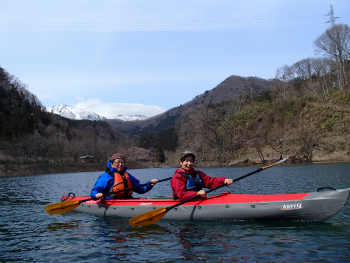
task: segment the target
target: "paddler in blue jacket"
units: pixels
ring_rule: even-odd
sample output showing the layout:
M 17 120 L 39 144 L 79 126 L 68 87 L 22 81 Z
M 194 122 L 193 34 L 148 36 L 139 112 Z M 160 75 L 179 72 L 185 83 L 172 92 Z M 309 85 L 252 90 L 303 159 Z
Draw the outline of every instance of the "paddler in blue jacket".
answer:
M 91 191 L 91 197 L 99 199 L 103 198 L 104 195 L 109 193 L 118 191 L 140 185 L 140 181 L 127 172 L 127 168 L 125 166 L 125 158 L 123 154 L 119 153 L 115 153 L 107 163 L 107 167 L 104 173 L 100 175 Z M 123 199 L 132 198 L 132 189 L 127 191 L 122 191 L 118 193 L 110 195 L 104 197 L 106 199 Z M 152 183 L 141 187 L 134 188 L 133 190 L 139 194 L 143 194 L 151 190 L 158 181 L 157 179 L 153 179 L 146 183 Z

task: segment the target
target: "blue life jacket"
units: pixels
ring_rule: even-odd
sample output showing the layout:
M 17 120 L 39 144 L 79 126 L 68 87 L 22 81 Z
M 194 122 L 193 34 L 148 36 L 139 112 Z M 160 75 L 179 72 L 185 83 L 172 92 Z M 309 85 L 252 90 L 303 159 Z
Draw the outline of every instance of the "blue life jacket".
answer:
M 186 186 L 186 190 L 189 191 L 195 191 L 197 192 L 203 189 L 202 188 L 201 178 L 200 174 L 196 174 L 195 178 L 186 173 L 180 173 L 187 179 Z

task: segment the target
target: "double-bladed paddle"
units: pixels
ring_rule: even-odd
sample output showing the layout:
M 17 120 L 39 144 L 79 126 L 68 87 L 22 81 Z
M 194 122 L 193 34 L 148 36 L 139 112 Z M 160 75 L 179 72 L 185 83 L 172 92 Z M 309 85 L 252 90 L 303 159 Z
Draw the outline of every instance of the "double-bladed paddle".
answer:
M 139 215 L 134 217 L 129 220 L 129 224 L 133 227 L 148 225 L 156 223 L 158 221 L 163 218 L 168 211 L 187 202 L 188 202 L 200 197 L 201 196 L 197 195 L 195 196 L 180 202 L 172 206 L 165 208 L 161 208 L 150 211 Z M 251 175 L 284 162 L 288 158 L 285 158 L 273 164 L 268 166 L 262 167 L 254 171 L 242 176 L 232 180 L 235 182 Z M 228 185 L 224 183 L 212 189 L 205 191 L 206 194 L 216 190 L 223 187 Z
M 72 210 L 80 205 L 81 203 L 92 200 L 98 200 L 95 198 L 87 198 L 89 199 L 79 200 L 64 201 L 62 202 L 56 203 L 45 206 L 45 209 L 49 214 L 53 215 L 58 214 L 65 213 Z M 147 183 L 135 186 L 121 190 L 104 194 L 103 197 L 104 197 L 121 192 L 130 190 L 148 185 L 153 184 L 150 182 L 148 183 Z M 162 179 L 157 181 L 157 183 L 169 180 L 173 177 L 169 177 L 169 178 Z

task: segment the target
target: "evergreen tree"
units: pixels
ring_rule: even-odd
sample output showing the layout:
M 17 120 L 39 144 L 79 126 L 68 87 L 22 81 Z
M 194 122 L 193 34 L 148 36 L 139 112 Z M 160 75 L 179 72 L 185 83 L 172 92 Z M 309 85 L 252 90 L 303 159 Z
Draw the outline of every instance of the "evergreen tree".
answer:
M 160 145 L 159 145 L 156 150 L 156 161 L 162 163 L 166 162 L 165 161 L 165 156 L 163 147 Z

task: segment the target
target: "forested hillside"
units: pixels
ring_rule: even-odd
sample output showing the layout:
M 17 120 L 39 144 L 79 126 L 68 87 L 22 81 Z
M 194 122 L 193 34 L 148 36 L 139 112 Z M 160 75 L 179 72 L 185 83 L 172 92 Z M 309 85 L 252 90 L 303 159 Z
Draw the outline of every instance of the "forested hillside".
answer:
M 328 29 L 314 41 L 315 51 L 320 57 L 302 59 L 291 65 L 283 66 L 276 71 L 276 79 L 268 81 L 271 88 L 254 89 L 258 85 L 249 85 L 234 97 L 230 97 L 230 90 L 229 78 L 226 82 L 225 89 L 230 100 L 207 104 L 186 103 L 197 107 L 191 107 L 181 111 L 176 123 L 174 132 L 177 139 L 177 154 L 183 149 L 190 149 L 196 152 L 198 156 L 198 165 L 228 165 L 243 162 L 264 162 L 289 156 L 291 161 L 296 162 L 329 161 L 349 161 L 349 128 L 350 117 L 349 113 L 350 71 L 350 29 L 348 25 L 340 24 Z M 177 156 L 170 153 L 167 158 L 170 163 L 176 163 Z M 157 144 L 157 135 L 150 138 Z M 195 99 L 200 99 L 210 92 L 207 92 Z M 151 125 L 149 129 L 157 127 Z
M 21 173 L 40 172 L 40 165 L 52 166 L 52 170 L 57 169 L 56 172 L 65 171 L 70 170 L 69 165 L 81 164 L 88 161 L 89 166 L 93 166 L 95 170 L 103 169 L 102 165 L 111 154 L 118 149 L 122 151 L 129 149 L 135 144 L 133 140 L 107 123 L 102 121 L 76 121 L 68 119 L 46 112 L 41 104 L 36 97 L 27 90 L 26 85 L 15 77 L 11 75 L 2 68 L 0 68 L 0 116 L 1 120 L 0 125 L 1 144 L 0 145 L 0 158 L 1 164 L 0 174 L 12 173 L 6 169 L 6 165 L 13 164 L 20 164 L 25 165 L 26 170 L 20 171 Z M 84 167 L 78 167 L 73 169 L 84 170 Z M 84 156 L 92 157 L 84 159 Z
M 127 158 L 129 168 L 163 166 L 177 166 L 179 152 L 189 149 L 195 152 L 198 166 L 222 165 L 236 165 L 242 163 L 264 163 L 287 157 L 293 162 L 336 161 L 350 161 L 350 33 L 350 27 L 340 24 L 329 29 L 314 41 L 315 51 L 321 56 L 313 58 L 306 58 L 291 65 L 285 65 L 276 70 L 276 79 L 269 80 L 231 76 L 211 90 L 197 96 L 191 101 L 145 121 L 133 122 L 123 122 L 115 120 L 101 121 L 74 121 L 55 115 L 46 113 L 35 95 L 29 92 L 24 84 L 0 67 L 0 115 L 1 119 L 0 174 L 26 174 L 30 173 L 95 170 L 103 170 L 107 159 L 115 151 L 123 152 Z M 14 167 L 20 167 L 20 171 L 13 171 Z
M 24 84 L 14 77 L 8 74 L 0 67 L 0 109 L 1 107 L 0 116 L 1 121 L 0 124 L 0 137 L 1 141 L 15 139 L 23 133 L 32 133 L 42 125 L 49 125 L 49 120 L 48 115 L 42 109 L 43 107 L 36 97 L 27 90 Z

